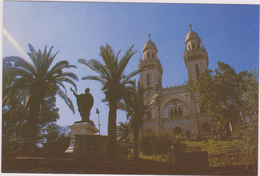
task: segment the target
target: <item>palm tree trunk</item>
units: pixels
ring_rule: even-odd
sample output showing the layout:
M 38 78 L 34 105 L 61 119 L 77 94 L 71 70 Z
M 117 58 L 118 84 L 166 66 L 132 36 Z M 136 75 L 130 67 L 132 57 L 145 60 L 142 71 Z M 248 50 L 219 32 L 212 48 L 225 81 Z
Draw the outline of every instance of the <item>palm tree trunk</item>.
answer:
M 29 105 L 29 111 L 27 120 L 26 124 L 27 128 L 27 133 L 26 137 L 32 139 L 36 139 L 38 133 L 37 130 L 37 120 L 40 114 L 40 105 L 41 101 L 40 98 L 37 98 L 32 95 L 31 100 L 32 98 L 32 100 Z
M 134 142 L 133 145 L 134 143 L 133 150 L 133 151 L 135 159 L 138 159 L 139 158 L 138 143 L 138 136 L 139 132 L 140 131 L 137 130 L 133 131 Z
M 116 157 L 116 139 L 116 123 L 117 107 L 117 102 L 114 100 L 109 102 L 109 112 L 108 129 L 108 135 L 110 136 L 109 149 L 109 155 L 112 160 L 115 161 Z

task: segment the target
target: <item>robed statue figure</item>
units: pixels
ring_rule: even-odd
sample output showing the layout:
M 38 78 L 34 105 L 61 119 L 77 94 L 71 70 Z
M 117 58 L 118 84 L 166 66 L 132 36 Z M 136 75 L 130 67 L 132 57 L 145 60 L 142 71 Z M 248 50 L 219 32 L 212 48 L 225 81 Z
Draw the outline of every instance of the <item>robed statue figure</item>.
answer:
M 89 119 L 90 115 L 90 111 L 94 103 L 94 99 L 92 95 L 89 93 L 90 89 L 88 88 L 85 89 L 85 93 L 83 94 L 77 94 L 71 87 L 70 89 L 73 93 L 77 100 L 78 110 L 82 119 L 80 122 L 88 122 L 92 123 L 94 122 Z

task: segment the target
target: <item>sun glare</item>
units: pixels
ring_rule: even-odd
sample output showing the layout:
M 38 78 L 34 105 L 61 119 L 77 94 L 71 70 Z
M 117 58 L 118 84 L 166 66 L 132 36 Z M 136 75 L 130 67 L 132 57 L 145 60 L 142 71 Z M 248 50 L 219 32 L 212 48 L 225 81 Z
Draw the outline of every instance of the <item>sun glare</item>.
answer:
M 25 58 L 29 57 L 28 56 L 25 52 L 16 41 L 3 27 L 3 32 L 4 34 L 9 40 L 13 45 L 16 50 Z

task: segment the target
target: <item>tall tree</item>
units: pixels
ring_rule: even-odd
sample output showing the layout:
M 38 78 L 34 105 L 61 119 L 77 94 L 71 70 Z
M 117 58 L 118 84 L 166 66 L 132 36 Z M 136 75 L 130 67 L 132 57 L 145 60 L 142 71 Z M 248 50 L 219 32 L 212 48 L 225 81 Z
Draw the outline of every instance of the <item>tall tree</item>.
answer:
M 5 105 L 2 110 L 2 127 L 3 135 L 9 138 L 26 138 L 26 124 L 27 120 L 28 112 L 21 100 L 16 103 L 16 104 L 12 103 L 11 105 Z M 37 124 L 35 130 L 36 135 L 37 133 L 37 138 L 41 138 L 40 136 L 40 132 L 45 126 L 51 122 L 55 122 L 59 117 L 58 111 L 59 109 L 55 107 L 56 98 L 54 97 L 47 97 L 42 101 L 41 105 L 39 117 L 36 118 Z
M 76 90 L 76 85 L 73 80 L 78 80 L 76 74 L 69 72 L 64 72 L 63 69 L 72 67 L 77 68 L 73 65 L 71 65 L 66 61 L 64 60 L 57 63 L 51 68 L 51 65 L 58 52 L 53 55 L 51 53 L 53 46 L 47 52 L 47 45 L 42 53 L 41 49 L 37 52 L 30 43 L 29 46 L 30 52 L 28 54 L 32 62 L 32 64 L 28 62 L 22 58 L 13 56 L 4 58 L 4 59 L 10 65 L 4 69 L 4 74 L 9 81 L 11 82 L 11 86 L 5 91 L 3 97 L 4 102 L 6 98 L 11 103 L 15 96 L 21 94 L 26 96 L 26 109 L 28 109 L 28 116 L 26 121 L 27 137 L 28 138 L 36 139 L 37 135 L 37 124 L 40 113 L 41 104 L 45 98 L 51 96 L 53 97 L 57 94 L 62 98 L 74 113 L 74 108 L 72 103 L 70 99 L 66 96 L 66 89 L 63 83 L 66 82 L 74 86 Z
M 246 75 L 246 71 L 242 71 L 237 74 L 235 70 L 227 64 L 219 61 L 217 69 L 215 69 L 215 75 L 212 75 L 213 71 L 211 70 L 207 70 L 201 74 L 196 84 L 195 89 L 199 93 L 201 105 L 205 108 L 208 109 L 212 117 L 216 118 L 217 121 L 215 127 L 214 125 L 214 130 L 221 135 L 222 138 L 225 139 L 230 136 L 232 131 L 236 126 L 241 119 L 239 115 L 240 113 L 240 109 L 242 105 L 241 95 L 241 91 L 240 86 L 243 80 L 243 76 Z
M 140 72 L 138 70 L 133 72 L 128 75 L 124 74 L 125 69 L 130 59 L 136 52 L 136 50 L 133 50 L 134 44 L 129 48 L 125 54 L 119 61 L 119 56 L 121 49 L 115 56 L 113 49 L 107 44 L 105 47 L 101 45 L 100 50 L 101 50 L 100 55 L 104 62 L 104 64 L 94 59 L 87 61 L 83 59 L 79 59 L 79 62 L 87 66 L 92 70 L 99 74 L 99 76 L 88 76 L 81 78 L 84 80 L 89 79 L 99 81 L 103 86 L 102 91 L 104 91 L 106 100 L 108 101 L 109 105 L 108 129 L 108 134 L 110 137 L 110 142 L 109 151 L 111 159 L 115 159 L 116 155 L 116 127 L 117 107 L 117 103 L 127 94 L 126 89 L 127 91 L 127 85 L 135 83 L 130 79 L 134 76 Z
M 146 102 L 143 100 L 145 92 L 152 90 L 153 88 L 152 86 L 146 87 L 145 88 L 138 82 L 137 88 L 136 86 L 134 86 L 129 89 L 129 93 L 127 97 L 124 98 L 124 102 L 120 101 L 118 106 L 120 110 L 125 110 L 127 113 L 127 119 L 131 118 L 130 119 L 130 124 L 131 130 L 133 134 L 134 140 L 134 146 L 133 150 L 135 158 L 139 158 L 138 145 L 138 138 L 139 132 L 142 126 L 144 115 L 146 112 L 148 107 L 152 105 L 155 101 L 159 95 L 160 94 L 157 94 L 152 97 Z
M 258 155 L 258 121 L 259 123 L 258 114 L 259 90 L 258 71 L 255 70 L 250 72 L 247 75 L 243 76 L 243 81 L 241 85 L 241 97 L 243 101 L 242 107 L 241 108 L 240 115 L 242 120 L 239 124 L 238 129 L 235 133 L 236 136 L 239 140 L 238 145 L 238 149 L 242 151 L 245 155 L 244 154 L 243 160 L 247 162 L 252 162 L 252 160 L 256 163 L 257 163 Z

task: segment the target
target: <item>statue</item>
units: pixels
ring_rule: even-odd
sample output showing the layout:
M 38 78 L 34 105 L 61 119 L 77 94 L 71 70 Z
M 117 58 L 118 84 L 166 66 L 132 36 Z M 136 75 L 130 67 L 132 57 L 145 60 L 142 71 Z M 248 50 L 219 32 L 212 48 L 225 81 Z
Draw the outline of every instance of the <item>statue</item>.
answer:
M 88 122 L 95 126 L 92 120 L 89 119 L 90 115 L 90 111 L 94 103 L 94 99 L 92 95 L 89 93 L 90 89 L 88 88 L 85 89 L 85 93 L 83 94 L 77 94 L 71 87 L 70 89 L 73 93 L 76 98 L 77 98 L 77 102 L 78 110 L 82 119 L 82 120 L 78 122 Z

